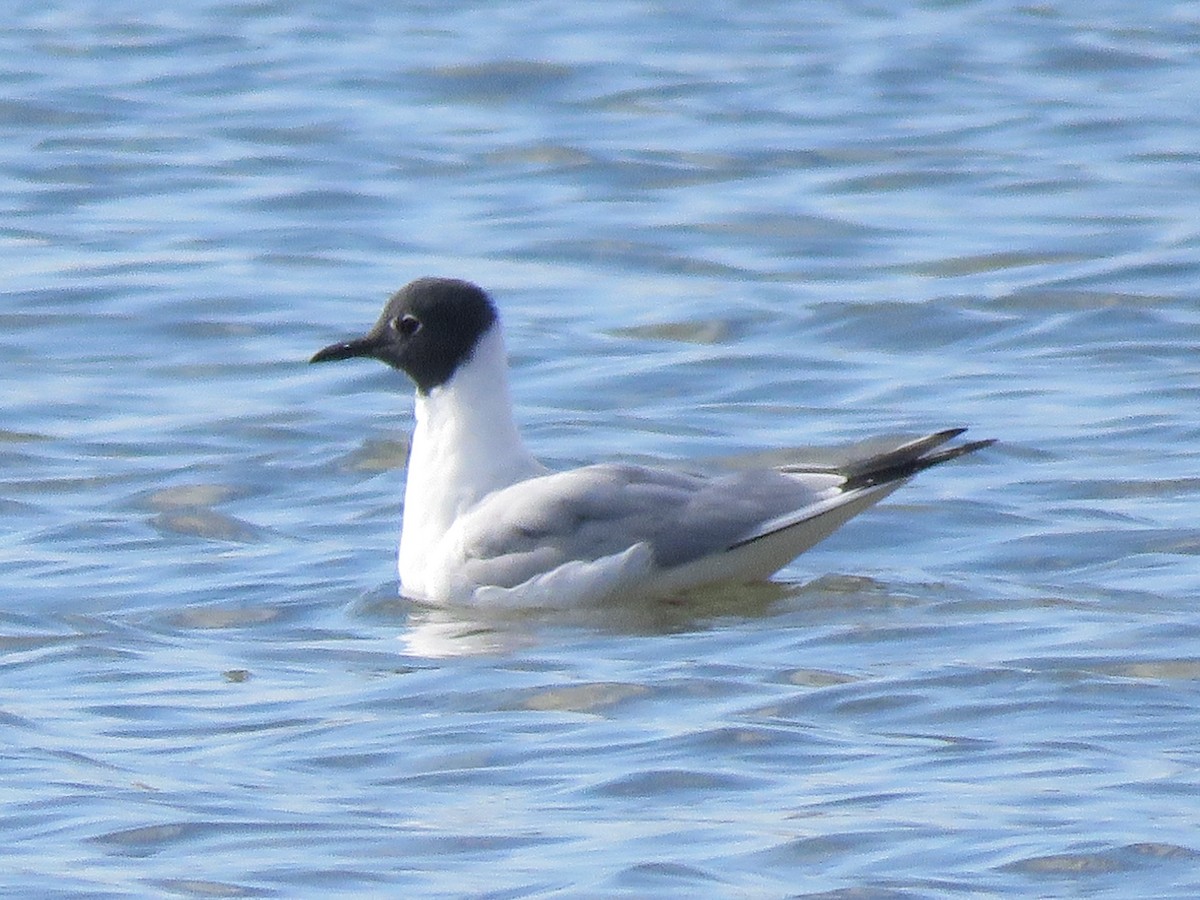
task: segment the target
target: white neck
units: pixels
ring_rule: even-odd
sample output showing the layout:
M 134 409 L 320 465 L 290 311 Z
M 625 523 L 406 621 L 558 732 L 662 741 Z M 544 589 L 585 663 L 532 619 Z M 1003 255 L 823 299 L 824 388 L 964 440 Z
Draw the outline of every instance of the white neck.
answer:
M 403 523 L 399 554 L 401 583 L 407 592 L 423 593 L 421 574 L 437 545 L 458 516 L 492 492 L 546 471 L 525 449 L 513 418 L 507 375 L 507 358 L 499 326 L 495 324 L 476 346 L 471 358 L 456 371 L 449 381 L 426 394 L 416 393 L 414 413 L 416 421 L 407 468 Z

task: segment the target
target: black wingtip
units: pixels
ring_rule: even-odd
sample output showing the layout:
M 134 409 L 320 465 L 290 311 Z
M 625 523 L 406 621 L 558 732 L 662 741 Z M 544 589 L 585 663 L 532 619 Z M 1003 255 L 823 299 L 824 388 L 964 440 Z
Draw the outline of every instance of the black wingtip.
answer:
M 840 471 L 846 478 L 841 490 L 848 491 L 888 483 L 908 478 L 926 469 L 993 445 L 997 439 L 984 439 L 947 447 L 942 445 L 966 432 L 967 428 L 955 428 L 944 430 L 907 443 L 893 450 L 848 464 Z

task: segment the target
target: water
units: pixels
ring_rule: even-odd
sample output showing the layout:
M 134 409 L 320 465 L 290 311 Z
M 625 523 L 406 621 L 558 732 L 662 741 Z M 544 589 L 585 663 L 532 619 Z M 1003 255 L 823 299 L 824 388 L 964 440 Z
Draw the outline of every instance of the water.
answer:
M 5 896 L 522 896 L 1187 897 L 1200 893 L 1200 653 L 1197 447 L 1200 17 L 1188 3 L 493 4 L 197 3 L 75 2 L 14 5 L 0 27 L 2 330 L 0 705 L 0 878 Z M 777 585 L 698 597 L 683 606 L 503 618 L 424 610 L 396 598 L 394 563 L 410 399 L 382 366 L 306 367 L 316 348 L 366 327 L 391 289 L 427 272 L 472 278 L 494 291 L 507 317 L 517 399 L 530 443 L 549 464 L 742 456 L 964 424 L 1000 445 L 926 475 L 787 569 Z

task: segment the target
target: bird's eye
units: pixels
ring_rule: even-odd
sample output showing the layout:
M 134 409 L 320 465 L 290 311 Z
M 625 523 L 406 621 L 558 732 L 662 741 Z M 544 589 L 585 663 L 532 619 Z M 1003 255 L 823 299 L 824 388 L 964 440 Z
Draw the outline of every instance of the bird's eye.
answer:
M 391 329 L 401 336 L 406 337 L 410 337 L 416 334 L 422 328 L 422 323 L 416 317 L 407 314 L 402 316 L 398 316 L 392 319 L 390 323 Z

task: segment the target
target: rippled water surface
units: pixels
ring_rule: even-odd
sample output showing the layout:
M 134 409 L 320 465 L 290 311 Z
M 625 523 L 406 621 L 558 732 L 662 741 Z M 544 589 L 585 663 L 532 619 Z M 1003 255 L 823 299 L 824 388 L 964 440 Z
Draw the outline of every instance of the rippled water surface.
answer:
M 0 313 L 2 576 L 0 619 L 0 878 L 6 896 L 521 896 L 1180 897 L 1200 895 L 1200 562 L 1197 384 L 1200 379 L 1200 16 L 1194 3 L 944 2 L 673 4 L 207 2 L 184 4 L 16 3 L 0 25 L 0 246 L 4 275 Z M 762 586 L 648 608 L 501 616 L 421 609 L 397 597 L 394 558 L 411 402 L 404 382 L 381 366 L 307 367 L 318 346 L 362 330 L 400 283 L 426 273 L 466 276 L 492 289 L 506 314 L 519 413 L 531 445 L 549 464 L 751 456 L 789 447 L 827 454 L 872 437 L 964 424 L 1001 444 L 925 475 Z

